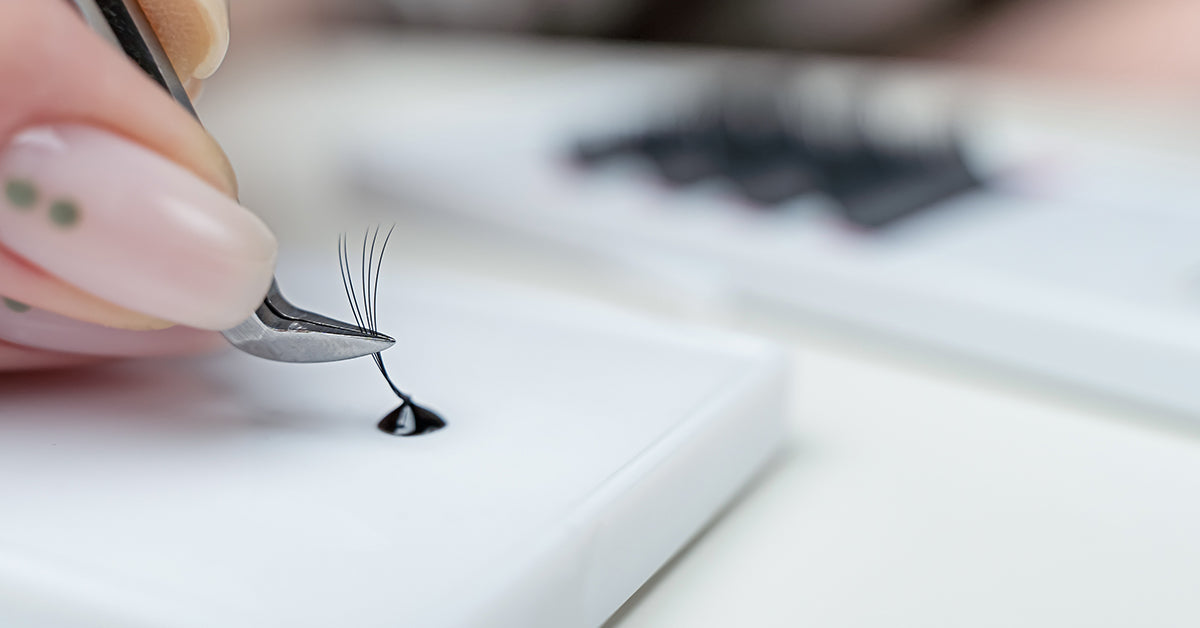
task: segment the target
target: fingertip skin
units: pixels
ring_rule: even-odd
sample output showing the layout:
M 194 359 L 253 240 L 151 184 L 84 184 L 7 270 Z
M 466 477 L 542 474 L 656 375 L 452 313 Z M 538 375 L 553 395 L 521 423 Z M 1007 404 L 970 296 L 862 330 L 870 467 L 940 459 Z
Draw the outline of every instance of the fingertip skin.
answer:
M 211 352 L 229 345 L 218 333 L 180 326 L 152 331 L 136 331 L 115 329 L 82 322 L 41 310 L 4 298 L 0 308 L 0 342 L 6 342 L 25 347 L 55 352 L 102 357 L 150 357 Z
M 88 356 L 66 353 L 47 351 L 16 345 L 0 341 L 0 373 L 18 371 L 61 369 L 84 366 L 95 364 L 104 359 L 94 356 Z
M 0 245 L 0 296 L 13 299 L 36 308 L 105 327 L 133 330 L 151 330 L 164 329 L 173 325 L 171 322 L 118 306 L 86 292 L 50 274 Z

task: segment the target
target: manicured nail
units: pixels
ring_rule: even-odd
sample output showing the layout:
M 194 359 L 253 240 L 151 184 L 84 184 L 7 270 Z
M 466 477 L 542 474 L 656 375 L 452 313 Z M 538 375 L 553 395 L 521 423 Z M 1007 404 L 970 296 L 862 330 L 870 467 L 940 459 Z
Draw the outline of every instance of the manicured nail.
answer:
M 103 130 L 77 125 L 31 128 L 17 135 L 0 155 L 0 185 L 6 193 L 0 199 L 0 244 L 54 276 L 113 304 L 158 318 L 206 329 L 225 329 L 240 323 L 259 305 L 269 286 L 274 269 L 276 240 L 260 219 L 185 169 L 139 145 Z
M 14 178 L 7 181 L 4 186 L 6 199 L 12 208 L 19 210 L 32 210 L 38 199 L 36 188 L 31 181 L 24 179 Z
M 168 54 L 176 71 L 186 83 L 193 79 L 204 79 L 210 77 L 223 61 L 229 45 L 230 35 L 228 0 L 191 0 L 185 3 L 174 0 L 140 0 L 139 3 Z
M 7 297 L 0 298 L 7 309 L 15 313 L 24 313 L 30 310 L 30 306 L 24 303 Z
M 0 340 L 22 346 L 44 350 L 85 355 L 124 357 L 143 357 L 207 352 L 226 345 L 222 337 L 212 332 L 179 326 L 157 331 L 134 331 L 110 328 L 82 322 L 31 307 L 4 297 L 5 308 L 0 308 Z

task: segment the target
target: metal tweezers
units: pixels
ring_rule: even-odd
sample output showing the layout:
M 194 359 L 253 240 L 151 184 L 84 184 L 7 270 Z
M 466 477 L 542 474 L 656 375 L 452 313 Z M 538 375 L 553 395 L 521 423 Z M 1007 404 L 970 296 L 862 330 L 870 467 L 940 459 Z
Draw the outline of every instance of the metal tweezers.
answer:
M 252 316 L 234 328 L 224 331 L 223 335 L 238 349 L 259 357 L 282 362 L 327 362 L 360 357 L 383 351 L 394 345 L 393 338 L 295 307 L 280 294 L 277 282 L 273 281 L 268 294 Z M 136 64 L 169 92 L 179 104 L 196 117 L 196 113 L 184 87 L 136 0 L 71 0 L 90 27 L 102 37 L 123 50 Z

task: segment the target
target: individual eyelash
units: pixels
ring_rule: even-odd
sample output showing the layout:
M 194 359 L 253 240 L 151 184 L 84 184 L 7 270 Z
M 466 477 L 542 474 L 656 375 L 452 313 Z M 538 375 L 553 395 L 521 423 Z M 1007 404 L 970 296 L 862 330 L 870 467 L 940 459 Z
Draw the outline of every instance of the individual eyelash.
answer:
M 339 235 L 338 244 L 339 267 L 346 296 L 356 324 L 361 330 L 378 333 L 378 301 L 379 279 L 382 273 L 382 264 L 388 244 L 395 229 L 394 223 L 380 241 L 381 226 L 377 225 L 364 233 L 357 287 L 350 259 L 348 236 L 344 233 Z M 377 427 L 387 433 L 400 436 L 410 436 L 432 432 L 443 428 L 447 424 L 438 414 L 413 402 L 411 397 L 400 390 L 387 370 L 382 354 L 377 352 L 371 355 L 372 360 L 391 389 L 402 403 L 380 421 Z

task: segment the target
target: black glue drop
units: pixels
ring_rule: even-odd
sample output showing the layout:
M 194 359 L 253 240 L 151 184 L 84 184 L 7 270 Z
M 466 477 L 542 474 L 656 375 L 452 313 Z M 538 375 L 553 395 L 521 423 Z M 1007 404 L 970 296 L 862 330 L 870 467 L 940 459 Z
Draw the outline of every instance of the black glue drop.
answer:
M 385 433 L 397 436 L 415 436 L 434 432 L 445 427 L 446 423 L 439 415 L 428 409 L 413 403 L 407 399 L 403 399 L 402 404 L 383 418 L 378 424 L 378 428 Z

